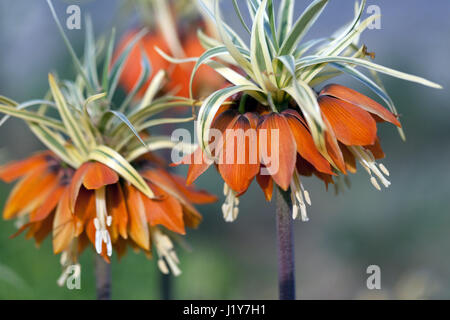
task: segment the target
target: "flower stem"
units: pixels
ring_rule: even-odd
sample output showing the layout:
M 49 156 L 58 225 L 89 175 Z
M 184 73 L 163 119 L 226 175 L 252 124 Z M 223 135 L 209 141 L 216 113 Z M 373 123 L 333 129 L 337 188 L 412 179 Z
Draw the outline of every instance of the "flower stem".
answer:
M 291 202 L 289 193 L 277 188 L 277 207 L 276 211 L 277 221 L 276 225 L 277 229 L 278 265 L 279 297 L 280 300 L 295 300 L 295 273 L 294 250 L 292 217 L 291 216 Z
M 160 278 L 161 284 L 160 282 L 161 288 L 161 299 L 164 300 L 170 300 L 173 298 L 172 295 L 172 284 L 173 280 L 171 275 L 169 274 L 166 275 L 166 274 L 161 273 Z
M 96 254 L 95 261 L 95 272 L 96 284 L 97 300 L 111 300 L 111 268 L 110 264 L 106 262 L 102 256 Z

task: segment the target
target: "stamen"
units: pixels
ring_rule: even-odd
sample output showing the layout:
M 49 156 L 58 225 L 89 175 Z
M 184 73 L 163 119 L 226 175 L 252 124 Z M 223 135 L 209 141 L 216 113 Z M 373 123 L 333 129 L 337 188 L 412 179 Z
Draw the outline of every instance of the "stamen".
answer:
M 305 199 L 306 203 L 310 206 L 311 206 L 311 202 L 309 192 L 305 189 L 304 188 L 302 184 L 301 185 Z
M 60 264 L 63 266 L 67 265 L 68 259 L 68 253 L 67 251 L 63 251 L 61 254 L 60 259 Z
M 175 251 L 171 251 L 170 254 L 171 258 L 178 264 L 180 263 L 180 261 Z
M 293 219 L 296 219 L 298 216 L 298 211 L 300 208 L 301 217 L 302 221 L 309 221 L 307 214 L 305 200 L 308 205 L 311 205 L 310 197 L 308 192 L 303 186 L 300 180 L 299 173 L 295 170 L 290 184 L 291 190 L 291 199 L 293 207 L 292 208 L 293 214 Z
M 370 181 L 375 188 L 380 191 L 381 189 L 381 188 L 377 181 L 375 177 L 372 176 L 370 179 Z
M 180 275 L 181 271 L 178 266 L 179 260 L 176 254 L 172 243 L 169 237 L 161 232 L 158 228 L 152 229 L 152 234 L 153 240 L 155 244 L 156 250 L 159 257 L 158 262 L 158 267 L 163 274 L 168 274 L 170 269 L 172 273 L 176 276 Z
M 293 204 L 292 213 L 292 217 L 294 220 L 297 219 L 298 215 L 299 208 L 295 199 L 295 196 L 293 192 L 291 192 L 291 203 Z
M 94 225 L 96 230 L 95 237 L 95 247 L 98 254 L 102 253 L 103 242 L 106 244 L 107 255 L 110 256 L 112 255 L 112 244 L 110 236 L 107 227 L 112 225 L 112 216 L 108 216 L 107 213 L 105 197 L 105 187 L 95 190 L 96 204 L 96 214 L 97 216 L 94 220 Z
M 157 261 L 158 267 L 162 273 L 167 275 L 168 273 L 169 275 L 169 271 L 167 266 L 163 259 L 158 259 L 158 263 Z
M 386 175 L 389 176 L 390 174 L 390 173 L 386 167 L 382 164 L 379 164 L 379 167 L 382 172 Z
M 348 148 L 360 163 L 368 172 L 370 176 L 370 181 L 377 190 L 381 190 L 380 186 L 376 178 L 383 184 L 386 188 L 390 186 L 390 181 L 386 179 L 384 175 L 389 176 L 389 172 L 383 164 L 377 164 L 372 154 L 363 148 L 358 146 L 352 146 Z M 371 175 L 374 173 L 375 177 Z
M 238 215 L 239 211 L 238 207 L 239 203 L 239 198 L 235 196 L 238 194 L 234 191 L 225 183 L 224 186 L 224 194 L 226 197 L 224 202 L 222 206 L 222 210 L 224 218 L 226 222 L 231 222 L 235 221 Z

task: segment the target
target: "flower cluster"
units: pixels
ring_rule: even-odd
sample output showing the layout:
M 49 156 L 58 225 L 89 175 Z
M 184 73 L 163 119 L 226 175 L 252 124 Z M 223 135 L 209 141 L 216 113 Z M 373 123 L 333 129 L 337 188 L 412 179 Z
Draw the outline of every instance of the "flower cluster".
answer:
M 50 94 L 43 100 L 34 100 L 20 104 L 7 98 L 1 98 L 0 112 L 24 120 L 38 139 L 46 146 L 47 150 L 20 161 L 11 163 L 0 167 L 0 179 L 8 183 L 18 180 L 7 201 L 3 213 L 4 219 L 16 219 L 19 230 L 16 235 L 26 231 L 26 238 L 34 237 L 38 245 L 50 234 L 52 238 L 54 254 L 61 254 L 63 273 L 59 283 L 63 283 L 69 267 L 77 264 L 79 255 L 89 245 L 108 262 L 114 250 L 120 257 L 124 255 L 128 246 L 136 250 L 143 250 L 150 258 L 156 251 L 159 269 L 164 273 L 171 271 L 176 275 L 180 273 L 179 263 L 172 241 L 174 234 L 185 235 L 185 227 L 196 228 L 203 218 L 193 205 L 214 202 L 216 197 L 186 186 L 183 178 L 169 172 L 165 161 L 153 153 L 161 149 L 171 149 L 175 145 L 168 136 L 159 136 L 151 134 L 150 130 L 156 126 L 192 120 L 190 118 L 154 118 L 161 113 L 175 107 L 191 107 L 193 103 L 190 99 L 159 94 L 165 84 L 165 71 L 161 70 L 148 82 L 151 77 L 149 58 L 144 55 L 139 62 L 142 66 L 140 79 L 123 99 L 117 98 L 117 85 L 122 74 L 130 51 L 146 34 L 145 30 L 137 33 L 122 51 L 113 60 L 114 32 L 105 51 L 95 44 L 91 23 L 87 19 L 85 52 L 84 61 L 80 61 L 67 41 L 77 72 L 75 80 L 60 80 L 49 74 Z M 52 6 L 49 2 L 56 21 L 66 39 Z M 143 88 L 145 94 L 138 100 L 137 95 Z

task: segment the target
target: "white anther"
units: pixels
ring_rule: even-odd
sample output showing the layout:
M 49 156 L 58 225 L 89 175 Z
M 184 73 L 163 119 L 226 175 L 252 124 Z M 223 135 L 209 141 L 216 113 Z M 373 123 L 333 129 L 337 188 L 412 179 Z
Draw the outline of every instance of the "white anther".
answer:
M 299 173 L 295 170 L 290 184 L 291 190 L 292 211 L 293 211 L 292 215 L 295 220 L 298 216 L 298 211 L 300 210 L 301 219 L 305 222 L 310 220 L 307 215 L 305 200 L 308 205 L 311 205 L 310 197 L 308 192 L 303 186 L 300 180 Z
M 173 248 L 173 245 L 169 237 L 161 232 L 158 228 L 152 229 L 152 234 L 153 240 L 155 244 L 156 250 L 159 257 L 158 262 L 158 266 L 161 272 L 165 274 L 169 274 L 169 270 L 176 276 L 180 275 L 181 271 L 178 266 L 179 260 Z
M 224 193 L 226 190 L 225 197 L 226 197 L 224 202 L 222 206 L 222 211 L 224 219 L 227 222 L 231 222 L 235 221 L 238 215 L 239 211 L 238 207 L 239 203 L 239 198 L 235 196 L 238 194 L 234 191 L 225 183 L 224 186 Z
M 377 164 L 372 154 L 368 151 L 361 147 L 357 146 L 350 146 L 349 149 L 355 157 L 368 172 L 370 175 L 370 181 L 376 189 L 381 190 L 380 186 L 376 178 L 383 184 L 386 188 L 390 186 L 390 181 L 386 179 L 384 175 L 389 176 L 389 172 L 383 164 Z
M 382 164 L 379 164 L 379 167 L 382 172 L 386 175 L 389 176 L 390 174 L 390 173 L 386 167 Z
M 304 196 L 307 203 L 307 204 L 311 206 L 311 202 L 309 192 L 306 190 L 304 190 Z
M 381 188 L 377 181 L 375 177 L 372 176 L 370 179 L 370 181 L 372 184 L 377 190 L 381 190 Z
M 169 274 L 169 272 L 168 268 L 166 264 L 163 260 L 164 259 L 158 259 L 158 262 L 157 262 L 159 270 L 164 274 Z

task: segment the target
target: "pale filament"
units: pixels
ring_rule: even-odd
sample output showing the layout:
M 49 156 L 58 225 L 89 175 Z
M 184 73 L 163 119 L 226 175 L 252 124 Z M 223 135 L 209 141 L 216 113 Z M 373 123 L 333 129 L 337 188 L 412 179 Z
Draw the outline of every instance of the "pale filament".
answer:
M 96 231 L 95 236 L 95 247 L 98 254 L 102 253 L 103 242 L 106 244 L 107 253 L 108 257 L 112 255 L 112 245 L 110 236 L 107 227 L 112 225 L 112 217 L 107 215 L 106 203 L 105 196 L 105 187 L 103 187 L 95 190 L 96 204 L 96 218 L 94 219 L 94 223 Z

